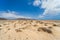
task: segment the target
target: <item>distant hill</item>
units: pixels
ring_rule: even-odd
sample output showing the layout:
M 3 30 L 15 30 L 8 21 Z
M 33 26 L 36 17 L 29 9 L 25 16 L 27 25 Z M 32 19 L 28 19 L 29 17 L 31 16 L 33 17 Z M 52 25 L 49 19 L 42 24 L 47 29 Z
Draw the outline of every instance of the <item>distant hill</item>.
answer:
M 5 18 L 0 18 L 0 20 L 8 20 Z
M 18 18 L 15 20 L 35 20 L 37 19 L 33 19 L 23 18 Z
M 25 18 L 20 18 L 12 19 L 0 18 L 0 20 L 35 20 L 37 19 L 33 19 Z

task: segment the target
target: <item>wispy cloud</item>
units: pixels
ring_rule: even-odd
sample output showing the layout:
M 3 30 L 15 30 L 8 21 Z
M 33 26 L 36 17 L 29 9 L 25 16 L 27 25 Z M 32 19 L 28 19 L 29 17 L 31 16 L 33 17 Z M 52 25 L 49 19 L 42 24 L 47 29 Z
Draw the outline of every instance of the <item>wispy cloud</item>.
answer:
M 42 15 L 37 16 L 41 19 L 56 19 L 58 17 L 59 20 L 60 18 L 59 19 L 60 15 L 60 0 L 36 0 L 32 3 L 34 4 L 35 1 L 40 1 L 41 3 L 38 2 L 38 7 L 44 8 L 45 10 Z M 36 2 L 36 4 L 35 7 L 37 4 Z M 39 6 L 40 5 L 42 6 Z
M 30 19 L 32 17 L 21 16 L 23 15 L 18 15 L 18 12 L 12 11 L 0 11 L 0 17 L 5 18 L 11 19 L 20 18 L 29 18 Z

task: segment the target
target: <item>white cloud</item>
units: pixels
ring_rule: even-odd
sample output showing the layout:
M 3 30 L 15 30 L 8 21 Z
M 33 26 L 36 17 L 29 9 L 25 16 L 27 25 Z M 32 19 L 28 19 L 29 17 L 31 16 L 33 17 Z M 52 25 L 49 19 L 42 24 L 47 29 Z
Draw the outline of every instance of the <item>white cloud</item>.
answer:
M 32 17 L 29 17 L 18 15 L 18 13 L 14 11 L 0 11 L 0 17 L 11 19 L 20 18 L 29 18 L 30 19 Z
M 40 0 L 35 0 L 33 3 L 34 6 L 39 6 L 41 4 Z
M 54 18 L 58 16 L 59 14 L 60 16 L 60 0 L 40 0 L 42 1 L 38 0 L 42 3 L 40 4 L 41 3 L 37 3 L 42 6 L 38 6 L 40 7 L 45 9 L 45 10 L 42 15 L 39 15 L 39 18 L 45 18 L 43 19 L 48 18 Z M 35 1 L 36 1 L 37 0 L 35 0 Z

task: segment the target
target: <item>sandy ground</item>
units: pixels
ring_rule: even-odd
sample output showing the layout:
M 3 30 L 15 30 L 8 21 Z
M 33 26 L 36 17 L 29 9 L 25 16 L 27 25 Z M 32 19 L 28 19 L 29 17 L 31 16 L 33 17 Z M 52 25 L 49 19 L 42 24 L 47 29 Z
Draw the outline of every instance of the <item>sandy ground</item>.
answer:
M 55 21 L 51 20 L 43 20 L 37 21 L 39 20 L 0 20 L 0 40 L 60 40 L 60 21 L 58 20 L 53 20 Z

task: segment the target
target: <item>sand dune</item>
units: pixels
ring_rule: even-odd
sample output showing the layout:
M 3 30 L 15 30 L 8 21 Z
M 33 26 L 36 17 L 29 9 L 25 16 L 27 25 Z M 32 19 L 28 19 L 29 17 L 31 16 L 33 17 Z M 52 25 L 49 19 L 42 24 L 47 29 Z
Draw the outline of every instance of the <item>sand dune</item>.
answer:
M 51 20 L 43 20 L 37 21 L 39 20 L 0 20 L 0 40 L 60 40 L 60 21 L 58 20 L 53 20 L 55 21 Z

